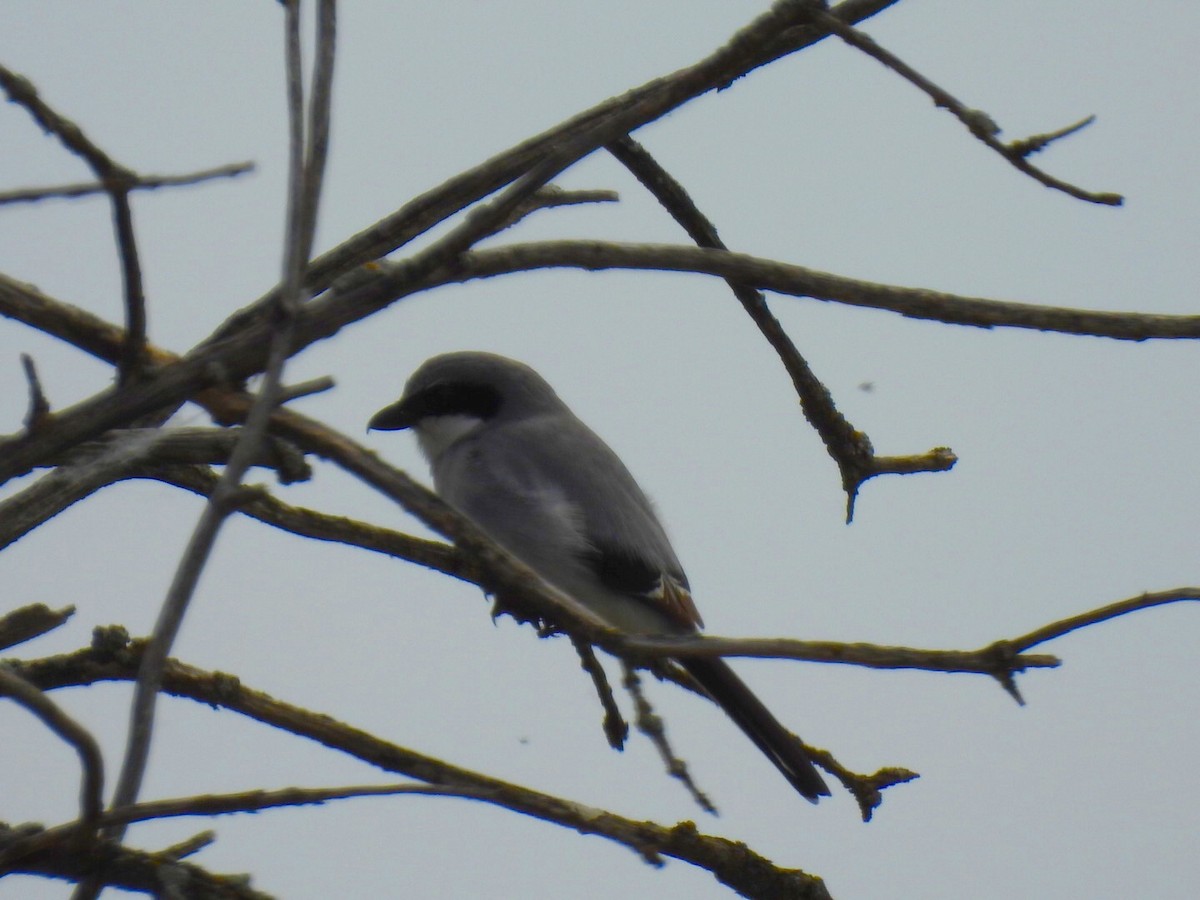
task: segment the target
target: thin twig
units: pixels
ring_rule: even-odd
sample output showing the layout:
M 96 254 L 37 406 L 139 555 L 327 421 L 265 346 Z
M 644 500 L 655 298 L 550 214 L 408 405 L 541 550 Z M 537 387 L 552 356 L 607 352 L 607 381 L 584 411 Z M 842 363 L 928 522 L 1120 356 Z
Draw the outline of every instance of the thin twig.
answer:
M 997 658 L 993 644 L 978 650 L 937 650 L 873 644 L 801 640 L 789 638 L 730 638 L 697 635 L 685 637 L 628 636 L 607 643 L 605 649 L 620 656 L 649 658 L 707 656 L 800 660 L 819 663 L 849 665 L 875 669 L 912 669 L 931 672 L 993 675 L 998 671 L 1021 671 L 1031 668 L 1056 668 L 1062 664 L 1056 656 L 1045 654 L 1011 654 L 1003 659 Z
M 533 192 L 530 196 L 516 206 L 506 219 L 497 223 L 486 237 L 490 237 L 514 226 L 536 212 L 559 207 L 597 203 L 612 203 L 620 201 L 617 192 L 610 190 L 566 190 L 552 184 L 548 184 Z
M 285 385 L 281 387 L 279 398 L 279 404 L 285 404 L 297 399 L 329 391 L 335 387 L 335 380 L 330 376 L 321 376 L 293 385 Z
M 1096 115 L 1089 115 L 1079 121 L 1063 127 L 1054 131 L 1011 141 L 1006 146 L 1010 152 L 1021 157 L 1027 157 L 1042 150 L 1054 142 L 1092 125 L 1096 119 Z
M 481 787 L 465 786 L 447 786 L 408 783 L 399 785 L 369 785 L 328 788 L 290 788 L 192 796 L 138 803 L 131 806 L 101 812 L 99 822 L 106 828 L 171 818 L 223 816 L 302 806 L 322 805 L 334 801 L 364 797 L 409 794 L 432 796 L 447 796 L 486 800 L 496 793 Z M 78 820 L 41 830 L 0 850 L 0 874 L 29 855 L 42 852 L 75 838 L 82 825 Z M 157 852 L 161 856 L 175 860 L 194 853 L 211 843 L 216 835 L 209 831 Z
M 1044 185 L 1078 199 L 1101 205 L 1120 206 L 1124 202 L 1121 195 L 1109 192 L 1091 192 L 1054 177 L 1029 163 L 1027 157 L 1052 141 L 1080 130 L 1094 120 L 1094 115 L 1051 134 L 1005 144 L 998 139 L 1000 129 L 986 113 L 970 108 L 877 43 L 868 35 L 830 14 L 820 12 L 818 20 L 846 43 L 867 54 L 927 94 L 937 107 L 947 109 L 967 127 L 973 135 L 1020 171 Z
M 623 685 L 632 697 L 636 711 L 635 724 L 639 731 L 648 738 L 659 754 L 668 774 L 682 784 L 697 805 L 707 813 L 718 815 L 718 810 L 707 795 L 693 779 L 685 760 L 676 755 L 667 736 L 664 721 L 655 712 L 641 689 L 641 681 L 634 667 L 624 663 Z
M 216 179 L 231 178 L 255 171 L 255 165 L 251 162 L 240 162 L 180 175 L 132 175 L 129 191 L 155 190 L 166 187 L 189 186 Z M 0 192 L 0 205 L 37 202 L 50 199 L 71 199 L 109 192 L 104 182 L 85 182 L 54 186 L 36 187 Z
M 610 747 L 619 751 L 623 750 L 628 734 L 629 728 L 617 704 L 604 669 L 598 659 L 592 646 L 572 636 L 571 640 L 580 659 L 581 667 L 589 674 L 604 712 L 603 729 Z
M 216 842 L 216 832 L 210 829 L 198 833 L 186 839 L 159 850 L 157 855 L 177 861 L 199 852 Z
M 50 405 L 46 397 L 32 357 L 28 354 L 22 353 L 20 358 L 25 373 L 29 391 L 29 406 L 24 422 L 26 429 L 33 430 L 41 425 L 50 412 Z
M 1063 636 L 1073 631 L 1137 611 L 1174 603 L 1200 601 L 1200 587 L 1185 587 L 1161 592 L 1148 592 L 1135 597 L 1115 602 L 1106 606 L 1048 624 L 1010 641 L 1015 650 L 1024 651 L 1037 645 Z

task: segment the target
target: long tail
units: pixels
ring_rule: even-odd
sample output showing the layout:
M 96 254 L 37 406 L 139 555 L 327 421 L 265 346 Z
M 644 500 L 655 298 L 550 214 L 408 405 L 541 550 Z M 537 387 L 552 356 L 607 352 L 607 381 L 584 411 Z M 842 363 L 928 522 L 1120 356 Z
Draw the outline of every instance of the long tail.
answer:
M 806 753 L 801 742 L 780 723 L 750 689 L 723 660 L 716 658 L 686 658 L 677 660 L 704 688 L 726 713 L 771 761 L 798 792 L 814 804 L 823 796 L 830 796 L 830 791 Z

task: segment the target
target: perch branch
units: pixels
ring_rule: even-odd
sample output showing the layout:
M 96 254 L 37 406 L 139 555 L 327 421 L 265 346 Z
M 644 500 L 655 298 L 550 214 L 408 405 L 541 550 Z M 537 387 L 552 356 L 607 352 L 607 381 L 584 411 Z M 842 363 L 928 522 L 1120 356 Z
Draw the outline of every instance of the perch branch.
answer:
M 480 791 L 483 799 L 528 816 L 625 845 L 651 864 L 660 865 L 665 855 L 708 870 L 723 883 L 752 897 L 770 895 L 803 898 L 829 898 L 820 879 L 795 869 L 780 868 L 740 843 L 699 833 L 690 821 L 669 828 L 649 822 L 632 820 L 592 807 L 521 787 L 467 770 L 386 742 L 323 715 L 312 713 L 245 687 L 233 676 L 207 672 L 170 660 L 164 671 L 163 689 L 169 693 L 233 711 L 348 754 L 384 770 L 400 774 L 452 791 Z M 135 677 L 142 644 L 121 645 L 115 640 L 104 646 L 54 658 L 18 663 L 21 675 L 47 689 L 115 680 L 128 681 Z

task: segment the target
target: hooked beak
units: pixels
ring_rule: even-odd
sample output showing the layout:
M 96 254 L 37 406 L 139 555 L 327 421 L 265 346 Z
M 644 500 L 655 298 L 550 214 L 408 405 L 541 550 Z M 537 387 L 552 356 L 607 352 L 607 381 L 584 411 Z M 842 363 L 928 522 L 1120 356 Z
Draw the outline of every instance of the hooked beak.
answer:
M 410 398 L 402 398 L 401 400 L 380 410 L 368 421 L 367 430 L 379 430 L 390 431 L 403 430 L 411 427 L 416 424 L 418 417 Z

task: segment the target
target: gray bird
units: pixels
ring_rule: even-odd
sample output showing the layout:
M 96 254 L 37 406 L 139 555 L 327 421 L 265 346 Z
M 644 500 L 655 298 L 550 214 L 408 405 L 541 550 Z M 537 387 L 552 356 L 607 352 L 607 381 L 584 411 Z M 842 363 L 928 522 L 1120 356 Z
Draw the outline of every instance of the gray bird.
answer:
M 401 400 L 377 412 L 367 427 L 376 430 L 413 429 L 430 466 L 438 494 L 544 579 L 615 626 L 632 633 L 681 636 L 697 632 L 703 623 L 690 595 L 687 579 L 651 504 L 618 456 L 571 412 L 546 381 L 527 365 L 498 355 L 479 352 L 457 352 L 437 356 L 423 363 L 408 380 Z M 679 658 L 679 662 L 804 797 L 813 802 L 830 792 L 797 738 L 784 727 L 721 658 Z

